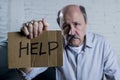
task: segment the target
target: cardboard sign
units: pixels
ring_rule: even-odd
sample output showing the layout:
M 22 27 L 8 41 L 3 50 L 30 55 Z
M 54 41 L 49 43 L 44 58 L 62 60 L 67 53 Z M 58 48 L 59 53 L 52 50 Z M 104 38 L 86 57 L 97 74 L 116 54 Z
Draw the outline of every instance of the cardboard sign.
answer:
M 9 68 L 17 68 L 34 67 L 43 67 L 58 66 L 62 66 L 63 62 L 62 53 L 63 53 L 62 48 L 62 38 L 61 31 L 45 31 L 38 37 L 33 39 L 29 39 L 25 36 L 20 34 L 20 32 L 9 32 L 8 35 L 8 62 Z

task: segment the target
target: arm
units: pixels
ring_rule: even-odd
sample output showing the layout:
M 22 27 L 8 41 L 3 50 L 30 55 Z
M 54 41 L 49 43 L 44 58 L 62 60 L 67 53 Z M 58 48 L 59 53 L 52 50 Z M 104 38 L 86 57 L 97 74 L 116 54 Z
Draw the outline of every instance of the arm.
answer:
M 104 73 L 107 80 L 120 80 L 120 65 L 118 63 L 116 56 L 111 47 L 109 43 L 107 42 L 105 42 L 105 51 L 104 55 L 105 53 L 104 58 Z
M 23 76 L 26 80 L 30 80 L 34 78 L 39 74 L 47 70 L 49 68 L 45 67 L 40 67 L 42 68 L 24 68 L 27 69 L 32 69 L 27 73 L 22 70 L 21 71 Z
M 9 69 L 8 66 L 8 53 L 7 44 L 7 40 L 3 40 L 5 41 L 0 41 L 0 80 L 7 80 L 5 79 L 14 80 L 21 80 L 18 74 L 17 73 L 16 69 Z

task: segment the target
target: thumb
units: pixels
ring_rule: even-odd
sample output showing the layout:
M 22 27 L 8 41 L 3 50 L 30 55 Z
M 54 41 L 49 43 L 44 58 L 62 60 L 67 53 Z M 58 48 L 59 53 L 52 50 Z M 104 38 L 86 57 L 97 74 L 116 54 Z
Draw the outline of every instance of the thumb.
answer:
M 42 20 L 44 28 L 43 26 L 43 30 L 48 30 L 49 25 L 44 18 Z

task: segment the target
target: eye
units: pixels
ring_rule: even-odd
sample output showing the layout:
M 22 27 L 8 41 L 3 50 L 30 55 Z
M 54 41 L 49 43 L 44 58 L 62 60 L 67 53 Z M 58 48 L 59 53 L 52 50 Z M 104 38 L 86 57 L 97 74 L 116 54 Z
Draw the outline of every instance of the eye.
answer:
M 82 24 L 79 24 L 81 23 L 76 22 L 73 23 L 75 27 Z
M 68 24 L 63 24 L 62 28 L 64 32 L 64 33 L 68 33 L 70 28 L 70 25 Z
M 63 31 L 65 29 L 68 29 L 70 26 L 68 24 L 64 23 L 62 27 Z

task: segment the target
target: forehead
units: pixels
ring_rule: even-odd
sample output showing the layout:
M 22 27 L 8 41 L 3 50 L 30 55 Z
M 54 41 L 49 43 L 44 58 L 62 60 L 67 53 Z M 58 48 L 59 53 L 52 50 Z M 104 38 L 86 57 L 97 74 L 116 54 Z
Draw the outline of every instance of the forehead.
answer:
M 82 13 L 79 7 L 75 6 L 69 6 L 71 7 L 64 8 L 63 11 L 63 16 L 64 20 L 84 20 L 83 14 Z
M 80 6 L 67 6 L 62 9 L 63 13 L 63 14 L 70 13 L 74 11 L 76 11 L 80 12 L 81 11 L 79 7 Z

